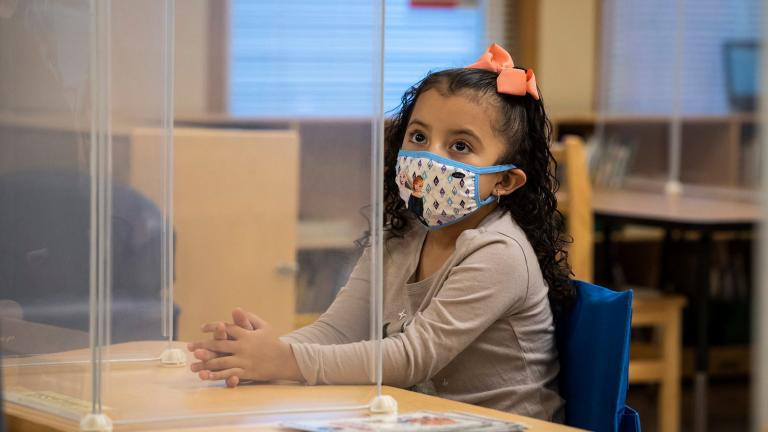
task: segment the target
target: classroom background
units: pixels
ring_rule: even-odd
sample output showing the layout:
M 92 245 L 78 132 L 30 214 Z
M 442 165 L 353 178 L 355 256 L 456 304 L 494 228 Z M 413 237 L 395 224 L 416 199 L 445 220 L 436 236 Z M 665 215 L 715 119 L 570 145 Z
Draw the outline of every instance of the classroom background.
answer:
M 639 411 L 644 431 L 768 431 L 768 306 L 764 222 L 765 170 L 762 46 L 766 38 L 765 3 L 758 0 L 386 0 L 383 15 L 378 1 L 242 0 L 0 0 L 0 326 L 6 408 L 16 403 L 71 419 L 103 403 L 120 425 L 164 415 L 193 416 L 199 406 L 192 403 L 160 413 L 158 406 L 121 398 L 115 389 L 122 362 L 166 361 L 164 347 L 199 337 L 200 323 L 226 318 L 234 305 L 255 311 L 283 333 L 311 323 L 330 305 L 360 255 L 359 239 L 376 223 L 377 156 L 383 119 L 397 108 L 404 91 L 431 70 L 469 65 L 494 41 L 509 50 L 517 65 L 533 68 L 551 121 L 561 189 L 557 197 L 573 242 L 569 252 L 575 278 L 635 294 L 626 403 Z M 38 373 L 42 381 L 24 382 L 52 363 L 82 367 L 83 374 Z M 68 395 L 65 407 L 40 400 L 44 392 Z M 349 397 L 349 404 L 365 404 L 376 392 L 373 388 Z M 323 395 L 302 396 L 301 408 L 313 407 Z M 235 403 L 221 410 L 243 411 L 248 405 Z

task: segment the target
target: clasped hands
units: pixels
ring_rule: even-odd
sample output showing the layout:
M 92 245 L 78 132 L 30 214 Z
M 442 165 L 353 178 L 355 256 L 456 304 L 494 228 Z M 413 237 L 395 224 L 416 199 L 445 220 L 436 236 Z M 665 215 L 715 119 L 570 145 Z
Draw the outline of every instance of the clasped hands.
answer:
M 219 321 L 204 324 L 201 329 L 204 333 L 212 333 L 212 339 L 190 343 L 186 346 L 198 361 L 190 365 L 191 371 L 197 373 L 201 380 L 225 380 L 228 387 L 235 387 L 243 380 L 264 381 L 285 380 L 302 381 L 303 379 L 290 345 L 280 340 L 271 326 L 256 315 L 237 308 L 232 311 L 232 323 Z

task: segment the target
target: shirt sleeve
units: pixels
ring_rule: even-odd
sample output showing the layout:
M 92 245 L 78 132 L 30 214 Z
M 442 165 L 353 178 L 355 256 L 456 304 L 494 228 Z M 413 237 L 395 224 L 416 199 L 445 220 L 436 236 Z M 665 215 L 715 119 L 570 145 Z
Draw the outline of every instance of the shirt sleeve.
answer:
M 384 384 L 400 387 L 409 387 L 433 377 L 493 323 L 525 300 L 528 287 L 528 268 L 523 248 L 513 239 L 505 237 L 493 239 L 477 246 L 457 265 L 452 269 L 440 290 L 424 311 L 417 313 L 404 332 L 385 338 L 382 342 Z M 360 384 L 374 382 L 374 340 L 337 345 L 297 344 L 291 345 L 301 372 L 307 384 Z
M 370 335 L 370 248 L 366 248 L 356 264 L 346 284 L 339 292 L 327 311 L 320 316 L 314 323 L 281 337 L 283 341 L 290 344 L 301 343 L 307 343 L 325 345 L 350 343 L 368 339 Z

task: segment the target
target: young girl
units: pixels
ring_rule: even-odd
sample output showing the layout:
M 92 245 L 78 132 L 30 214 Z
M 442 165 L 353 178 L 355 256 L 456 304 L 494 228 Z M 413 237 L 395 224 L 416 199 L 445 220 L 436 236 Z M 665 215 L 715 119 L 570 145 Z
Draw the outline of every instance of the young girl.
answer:
M 531 70 L 516 69 L 509 54 L 494 43 L 475 65 L 431 73 L 404 94 L 399 112 L 386 133 L 385 178 L 384 312 L 383 383 L 551 421 L 562 421 L 562 403 L 557 386 L 559 367 L 554 334 L 553 312 L 567 306 L 573 297 L 562 232 L 562 216 L 556 209 L 555 191 L 558 185 L 552 173 L 553 159 L 549 150 L 550 128 Z M 362 384 L 371 382 L 369 327 L 369 294 L 370 256 L 367 249 L 331 307 L 313 324 L 280 338 L 260 319 L 237 308 L 233 313 L 234 324 L 209 323 L 202 330 L 214 333 L 214 339 L 188 345 L 200 361 L 190 367 L 204 379 L 225 379 L 231 387 L 241 379 L 269 380 L 286 379 L 315 384 Z M 418 219 L 405 207 L 397 179 L 404 170 L 410 179 L 420 175 L 425 182 L 423 217 Z

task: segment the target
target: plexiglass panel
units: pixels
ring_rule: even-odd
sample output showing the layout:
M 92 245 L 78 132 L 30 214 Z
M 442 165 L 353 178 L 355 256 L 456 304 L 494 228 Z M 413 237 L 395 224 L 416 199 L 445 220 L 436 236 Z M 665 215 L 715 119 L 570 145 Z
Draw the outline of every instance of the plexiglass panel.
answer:
M 600 4 L 602 20 L 600 77 L 598 84 L 596 143 L 593 161 L 595 181 L 599 187 L 639 186 L 643 187 L 666 186 L 666 190 L 678 191 L 685 185 L 738 189 L 754 189 L 759 185 L 761 151 L 758 142 L 758 124 L 755 112 L 758 92 L 760 19 L 762 15 L 761 1 L 741 0 L 725 4 L 716 0 L 690 0 L 634 2 L 611 0 Z M 667 13 L 657 14 L 662 7 Z
M 201 425 L 218 417 L 324 411 L 366 411 L 381 379 L 376 338 L 380 338 L 381 240 L 382 10 L 380 1 L 356 2 L 354 35 L 345 17 L 307 5 L 303 21 L 295 20 L 296 9 L 288 4 L 265 7 L 259 2 L 176 2 L 151 0 L 57 1 L 29 0 L 0 10 L 0 219 L 0 307 L 5 400 L 79 421 L 90 413 L 103 413 L 116 425 L 152 422 Z M 232 320 L 235 306 L 258 316 L 288 343 L 338 344 L 365 341 L 361 356 L 345 360 L 349 370 L 365 374 L 351 383 L 337 377 L 328 382 L 312 378 L 313 384 L 353 384 L 330 400 L 320 389 L 290 382 L 245 382 L 230 390 L 222 380 L 202 380 L 188 368 L 195 360 L 186 349 L 186 342 L 210 340 L 213 334 L 201 332 L 203 323 Z M 323 118 L 301 109 L 309 103 L 324 103 L 329 94 L 311 102 L 305 95 L 335 78 L 340 66 L 357 70 L 356 88 L 340 101 L 355 110 Z M 237 79 L 258 84 L 242 95 L 255 101 L 281 99 L 283 104 L 261 103 L 266 111 L 233 123 L 225 102 L 215 115 L 210 112 Z M 353 334 L 330 335 L 328 322 L 312 325 L 329 308 L 341 288 L 355 293 Z M 324 67 L 310 67 L 313 46 L 330 46 L 353 35 L 358 46 Z M 299 64 L 286 36 L 309 24 L 315 29 Z M 310 355 L 294 350 L 303 373 L 326 374 Z M 212 105 L 173 127 L 173 113 L 186 112 L 202 99 Z M 283 23 L 267 31 L 237 27 L 243 21 Z M 164 364 L 170 349 L 181 349 L 183 365 Z M 186 67 L 193 62 L 209 71 L 205 74 Z M 219 42 L 230 54 L 221 56 L 214 44 Z M 247 70 L 234 66 L 259 63 Z
M 88 413 L 117 408 L 107 399 L 112 364 L 128 362 L 159 363 L 160 355 L 172 336 L 172 311 L 167 274 L 169 207 L 166 200 L 152 201 L 152 196 L 166 196 L 168 189 L 167 165 L 132 170 L 130 163 L 132 131 L 143 127 L 170 132 L 172 83 L 169 79 L 172 40 L 167 22 L 171 22 L 171 2 L 97 2 L 72 0 L 56 2 L 35 1 L 7 3 L 0 18 L 0 170 L 0 290 L 6 399 L 78 420 Z M 166 137 L 155 143 L 164 155 L 171 146 Z M 134 187 L 138 178 L 143 179 L 144 191 Z

